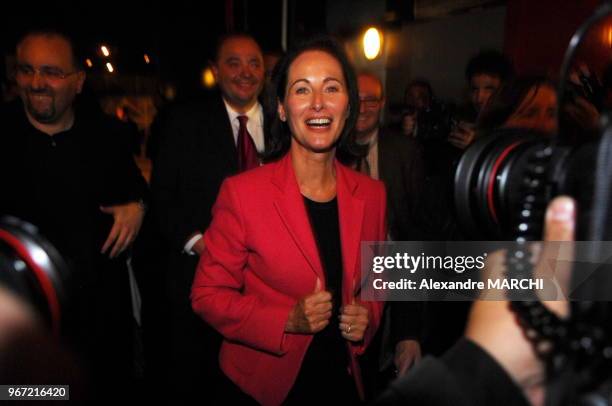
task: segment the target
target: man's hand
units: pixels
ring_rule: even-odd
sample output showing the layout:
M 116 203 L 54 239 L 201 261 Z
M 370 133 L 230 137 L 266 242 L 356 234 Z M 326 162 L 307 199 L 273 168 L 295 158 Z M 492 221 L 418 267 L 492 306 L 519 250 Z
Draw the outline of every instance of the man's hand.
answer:
M 402 376 L 404 374 L 421 359 L 421 348 L 418 340 L 408 339 L 406 340 L 402 340 L 397 343 L 395 348 L 394 363 L 398 376 Z
M 316 333 L 324 329 L 328 325 L 332 312 L 332 296 L 330 292 L 322 290 L 321 280 L 317 278 L 314 292 L 302 299 L 295 305 L 291 311 L 285 326 L 285 332 L 289 333 L 312 334 Z
M 132 202 L 127 204 L 103 207 L 99 207 L 102 212 L 113 215 L 114 220 L 114 224 L 100 252 L 104 254 L 112 247 L 109 257 L 114 258 L 127 249 L 137 236 L 143 221 L 145 211 L 138 202 Z

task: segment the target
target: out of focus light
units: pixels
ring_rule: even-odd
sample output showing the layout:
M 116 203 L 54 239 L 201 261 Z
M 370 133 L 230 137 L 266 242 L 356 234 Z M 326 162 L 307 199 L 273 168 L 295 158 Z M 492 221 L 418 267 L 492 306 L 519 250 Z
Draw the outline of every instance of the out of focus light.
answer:
M 144 54 L 144 60 L 146 64 L 149 64 L 150 63 L 150 59 L 148 55 L 149 54 Z
M 111 73 L 115 72 L 114 71 L 114 69 L 111 63 L 109 62 L 106 63 L 107 70 Z
M 371 27 L 365 33 L 363 39 L 363 48 L 365 56 L 368 60 L 372 60 L 379 56 L 381 49 L 382 37 L 377 28 Z
M 101 49 L 102 54 L 106 57 L 108 57 L 110 54 L 110 52 L 108 48 L 104 45 L 102 45 L 100 49 Z
M 214 75 L 211 68 L 209 66 L 208 68 L 204 69 L 202 73 L 202 83 L 204 87 L 208 88 L 212 88 L 215 86 L 216 82 Z
M 90 60 L 92 59 L 87 58 L 85 62 L 88 67 L 91 68 L 93 65 L 92 61 Z

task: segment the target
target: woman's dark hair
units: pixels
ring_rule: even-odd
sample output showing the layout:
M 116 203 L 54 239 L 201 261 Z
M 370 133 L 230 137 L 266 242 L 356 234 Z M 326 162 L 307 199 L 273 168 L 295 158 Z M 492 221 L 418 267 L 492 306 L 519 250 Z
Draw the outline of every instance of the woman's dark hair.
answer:
M 278 103 L 284 103 L 289 68 L 298 56 L 305 52 L 315 50 L 327 53 L 336 59 L 341 65 L 349 98 L 349 115 L 346 120 L 341 134 L 336 144 L 336 156 L 341 162 L 348 164 L 365 155 L 367 148 L 357 143 L 355 134 L 353 130 L 359 113 L 359 99 L 357 82 L 355 73 L 345 53 L 337 42 L 329 37 L 315 37 L 303 42 L 285 55 L 277 64 L 272 75 L 272 90 L 266 103 L 266 114 L 267 130 L 265 160 L 269 162 L 283 157 L 289 151 L 292 136 L 288 124 L 279 119 L 277 112 Z
M 515 79 L 501 87 L 492 97 L 488 104 L 484 109 L 477 123 L 478 137 L 487 134 L 494 129 L 501 127 L 520 106 L 525 99 L 529 96 L 532 89 L 536 90 L 531 95 L 532 99 L 536 96 L 540 88 L 546 86 L 556 88 L 554 83 L 549 79 L 544 76 L 522 76 Z

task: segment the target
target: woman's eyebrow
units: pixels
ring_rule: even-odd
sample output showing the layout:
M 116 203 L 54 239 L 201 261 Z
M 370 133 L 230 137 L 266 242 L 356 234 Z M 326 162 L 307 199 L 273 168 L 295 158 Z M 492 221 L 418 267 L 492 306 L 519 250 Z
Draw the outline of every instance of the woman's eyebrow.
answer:
M 302 81 L 308 84 L 310 84 L 310 80 L 309 82 L 308 80 L 304 78 L 299 78 L 301 79 L 298 79 L 293 82 L 289 85 L 289 89 L 290 88 L 296 84 L 297 83 Z
M 331 81 L 335 81 L 339 83 L 340 83 L 342 82 L 338 79 L 334 77 L 328 77 L 324 79 L 324 83 Z

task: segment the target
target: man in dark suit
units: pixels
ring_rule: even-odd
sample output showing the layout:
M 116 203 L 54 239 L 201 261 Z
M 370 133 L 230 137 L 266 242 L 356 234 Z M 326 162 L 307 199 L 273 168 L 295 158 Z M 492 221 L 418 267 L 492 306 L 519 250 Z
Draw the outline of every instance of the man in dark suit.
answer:
M 360 104 L 360 113 L 356 126 L 357 135 L 360 142 L 369 146 L 367 155 L 357 164 L 357 168 L 374 178 L 383 181 L 387 190 L 387 206 L 389 238 L 396 241 L 420 240 L 419 233 L 415 218 L 424 179 L 424 164 L 421 150 L 417 142 L 406 136 L 380 127 L 381 117 L 385 102 L 382 82 L 372 73 L 360 73 L 358 77 Z M 419 303 L 405 302 L 397 302 L 388 307 L 386 317 L 390 319 L 390 337 L 385 337 L 382 328 L 379 337 L 382 354 L 382 370 L 389 369 L 391 362 L 385 362 L 385 358 L 390 359 L 392 353 L 396 371 L 403 372 L 419 359 L 421 353 L 419 338 L 421 307 Z M 386 384 L 384 375 L 377 374 L 371 378 L 374 393 Z M 374 351 L 367 355 L 368 370 L 378 369 L 378 352 Z
M 263 110 L 258 98 L 264 84 L 264 69 L 262 53 L 258 44 L 252 37 L 242 34 L 231 34 L 219 40 L 213 71 L 221 93 L 207 100 L 179 107 L 169 113 L 162 128 L 162 137 L 158 155 L 154 161 L 152 177 L 152 215 L 161 235 L 161 245 L 164 253 L 165 271 L 161 281 L 163 291 L 161 301 L 168 304 L 159 310 L 166 311 L 167 320 L 157 321 L 161 335 L 166 334 L 161 348 L 167 358 L 159 366 L 173 387 L 187 397 L 197 394 L 205 383 L 208 390 L 215 388 L 220 376 L 217 359 L 220 336 L 193 314 L 189 300 L 189 293 L 199 256 L 203 248 L 202 235 L 211 221 L 211 210 L 223 180 L 228 176 L 258 165 L 258 154 L 264 150 Z M 158 297 L 151 297 L 149 303 L 159 301 Z

